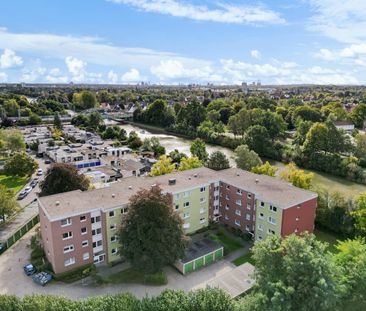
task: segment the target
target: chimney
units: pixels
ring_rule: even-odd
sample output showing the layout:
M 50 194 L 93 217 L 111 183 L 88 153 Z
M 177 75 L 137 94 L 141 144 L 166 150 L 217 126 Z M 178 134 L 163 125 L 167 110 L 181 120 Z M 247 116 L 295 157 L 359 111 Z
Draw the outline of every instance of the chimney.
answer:
M 255 179 L 255 183 L 258 184 L 259 182 L 259 180 L 257 179 Z
M 175 185 L 176 183 L 176 179 L 174 178 L 172 178 L 168 180 L 168 184 L 171 185 Z
M 194 174 L 194 177 L 197 178 L 199 176 L 196 174 Z
M 128 189 L 131 190 L 132 190 L 132 186 L 128 186 Z
M 115 198 L 115 194 L 113 192 L 112 197 L 113 198 Z
M 55 205 L 58 206 L 60 205 L 60 201 L 56 201 Z

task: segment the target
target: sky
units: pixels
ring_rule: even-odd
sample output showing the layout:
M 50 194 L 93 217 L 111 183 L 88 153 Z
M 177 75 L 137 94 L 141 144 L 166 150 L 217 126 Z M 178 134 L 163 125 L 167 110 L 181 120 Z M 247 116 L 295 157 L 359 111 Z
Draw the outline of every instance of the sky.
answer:
M 144 82 L 162 84 L 187 84 L 191 83 L 238 84 L 260 80 L 264 84 L 366 84 L 366 0 L 268 0 L 256 1 L 234 0 L 56 0 L 0 0 L 0 82 L 51 83 L 88 83 L 133 84 Z

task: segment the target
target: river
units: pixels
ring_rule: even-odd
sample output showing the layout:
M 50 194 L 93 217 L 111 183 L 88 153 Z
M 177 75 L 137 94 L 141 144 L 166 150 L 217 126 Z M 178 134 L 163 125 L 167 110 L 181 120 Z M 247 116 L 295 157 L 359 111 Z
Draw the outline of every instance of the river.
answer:
M 337 191 L 348 198 L 352 198 L 362 192 L 366 192 L 366 186 L 348 181 L 342 178 L 309 170 L 305 171 L 314 173 L 313 185 L 319 187 L 332 191 Z M 167 154 L 175 149 L 176 149 L 190 156 L 190 145 L 192 140 L 162 133 L 154 133 L 148 130 L 143 129 L 134 125 L 128 124 L 126 125 L 121 125 L 128 133 L 132 131 L 137 132 L 141 139 L 149 138 L 154 136 L 159 138 L 161 145 L 165 147 Z M 221 151 L 226 155 L 230 162 L 230 166 L 235 166 L 235 162 L 233 158 L 234 152 L 230 149 L 224 147 L 207 144 L 207 150 L 209 154 L 215 151 Z M 279 171 L 283 170 L 285 165 L 281 162 L 270 160 L 269 161 L 271 165 L 278 167 Z

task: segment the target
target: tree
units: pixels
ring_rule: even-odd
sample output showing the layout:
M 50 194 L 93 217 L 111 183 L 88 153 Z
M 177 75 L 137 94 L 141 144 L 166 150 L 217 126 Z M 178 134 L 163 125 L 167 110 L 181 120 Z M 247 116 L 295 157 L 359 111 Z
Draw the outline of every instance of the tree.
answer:
M 161 187 L 155 186 L 148 190 L 143 190 L 139 191 L 130 199 L 128 212 L 122 223 L 122 227 L 120 233 L 121 251 L 121 255 L 129 261 L 133 267 L 146 273 L 155 273 L 161 271 L 165 265 L 172 264 L 184 256 L 186 243 L 183 231 L 181 218 L 173 209 L 173 202 L 171 194 L 163 194 Z
M 299 118 L 300 119 L 304 121 L 307 121 L 318 122 L 322 121 L 322 117 L 320 111 L 316 109 L 309 106 L 299 106 L 301 107 L 297 107 L 293 113 L 292 118 L 292 123 L 295 125 Z
M 166 155 L 162 155 L 158 161 L 153 165 L 151 169 L 150 176 L 158 176 L 171 173 L 175 170 L 175 164 L 172 164 L 172 160 Z
M 185 122 L 188 126 L 194 128 L 192 129 L 196 129 L 206 118 L 206 111 L 205 107 L 200 104 L 197 100 L 192 100 L 185 108 L 185 112 L 184 114 L 185 118 Z
M 356 156 L 361 159 L 366 159 L 366 134 L 358 134 L 355 138 L 355 142 L 356 146 L 355 151 L 355 156 Z
M 7 160 L 4 166 L 4 171 L 6 175 L 11 176 L 20 176 L 20 177 L 33 175 L 34 171 L 38 168 L 38 163 L 25 153 L 23 152 L 16 152 L 11 158 Z
M 292 162 L 286 166 L 286 170 L 285 170 L 280 174 L 281 178 L 282 179 L 292 183 L 294 186 L 305 189 L 310 189 L 311 185 L 312 185 L 312 181 L 314 174 L 312 173 L 306 173 L 302 170 L 296 168 L 296 165 Z
M 253 248 L 253 255 L 256 265 L 256 291 L 265 297 L 261 310 L 288 310 L 307 311 L 332 310 L 337 301 L 339 290 L 338 280 L 337 276 L 339 271 L 333 262 L 330 253 L 325 252 L 327 245 L 317 240 L 314 235 L 305 234 L 301 237 L 291 235 L 284 239 L 275 236 L 266 238 L 263 242 L 256 242 Z
M 128 138 L 127 143 L 129 147 L 129 148 L 133 149 L 137 149 L 141 147 L 143 143 L 141 139 L 135 131 L 131 131 Z
M 88 115 L 88 127 L 93 128 L 91 129 L 95 130 L 97 129 L 99 125 L 103 123 L 103 119 L 100 113 L 98 112 L 93 112 Z
M 230 166 L 229 161 L 224 153 L 220 151 L 216 151 L 211 153 L 206 164 L 207 167 L 209 168 L 217 171 L 230 168 Z
M 60 130 L 62 130 L 62 126 L 63 128 L 62 123 L 60 117 L 58 113 L 57 112 L 54 116 L 54 121 L 53 123 L 54 127 Z
M 78 109 L 80 110 L 84 110 L 92 108 L 95 108 L 98 104 L 95 94 L 95 93 L 86 90 L 79 93 L 74 93 L 73 98 L 73 102 Z
M 313 122 L 309 121 L 302 121 L 301 119 L 301 121 L 297 123 L 296 132 L 294 139 L 294 144 L 298 145 L 300 146 L 304 144 L 306 137 L 306 136 L 313 124 Z
M 201 167 L 203 166 L 202 162 L 198 159 L 198 157 L 193 156 L 188 158 L 184 157 L 182 158 L 180 163 L 179 170 L 180 171 L 188 170 Z
M 165 154 L 165 147 L 164 147 L 161 145 L 158 137 L 152 137 L 150 138 L 145 138 L 141 147 L 141 150 L 144 151 L 148 151 L 153 152 L 155 157 L 159 158 L 161 155 Z
M 257 153 L 256 153 L 252 150 L 249 149 L 247 145 L 241 145 L 236 148 L 234 152 L 235 154 L 235 161 L 238 168 L 249 171 L 254 167 L 260 165 L 262 165 L 262 162 L 260 158 Z
M 88 178 L 84 175 L 79 173 L 77 169 L 73 166 L 69 164 L 63 163 L 55 163 L 48 169 L 46 173 L 45 178 L 40 184 L 41 191 L 40 196 L 44 196 L 49 195 L 71 191 L 80 189 L 80 190 L 84 191 L 89 188 L 90 182 Z
M 278 169 L 279 168 L 270 165 L 268 161 L 267 160 L 264 164 L 259 166 L 259 165 L 252 168 L 251 171 L 252 172 L 257 174 L 261 174 L 270 176 L 274 177 L 275 176 Z
M 364 310 L 364 306 L 366 302 L 366 245 L 364 239 L 359 238 L 354 240 L 339 241 L 335 248 L 339 251 L 334 256 L 335 263 L 342 269 L 342 283 L 345 287 L 344 294 L 341 300 L 342 301 L 340 310 L 348 309 L 350 305 L 354 311 L 358 311 Z
M 366 236 L 366 192 L 363 192 L 356 198 L 355 203 L 355 207 L 356 209 L 352 214 L 355 219 L 356 223 L 356 228 L 358 232 L 364 236 Z
M 28 124 L 31 125 L 37 125 L 41 124 L 42 120 L 37 114 L 33 113 L 31 113 L 28 119 Z
M 173 163 L 180 163 L 182 158 L 184 157 L 187 158 L 187 155 L 181 152 L 180 153 L 178 149 L 176 149 L 174 150 L 169 153 L 169 157 L 172 159 Z
M 208 154 L 206 150 L 206 146 L 204 141 L 202 139 L 198 138 L 194 140 L 193 140 L 190 147 L 190 151 L 192 155 L 192 156 L 196 156 L 200 161 L 205 162 L 206 162 L 208 158 Z
M 5 216 L 9 216 L 15 213 L 19 207 L 19 206 L 15 199 L 14 198 L 14 193 L 1 184 L 0 187 L 0 203 L 1 201 L 0 208 L 0 215 L 4 220 Z
M 169 126 L 174 123 L 175 119 L 175 115 L 174 110 L 171 109 L 164 100 L 160 99 L 158 99 L 148 106 L 145 112 L 142 112 L 142 116 L 143 120 L 139 120 L 139 121 L 143 121 L 147 123 L 160 126 L 165 127 Z
M 0 130 L 0 140 L 2 140 L 5 144 L 4 146 L 6 150 L 8 150 L 12 152 L 18 152 L 24 150 L 26 146 L 24 140 L 23 136 L 21 132 L 17 130 Z
M 261 155 L 265 155 L 266 154 L 268 149 L 271 144 L 270 138 L 268 134 L 268 132 L 266 128 L 260 125 L 253 125 L 255 126 L 250 126 L 245 133 L 245 137 L 244 140 L 249 149 L 253 150 L 257 153 Z
M 366 120 L 366 104 L 359 104 L 352 110 L 351 114 L 351 118 L 353 122 L 357 128 L 362 129 L 364 125 L 364 121 Z

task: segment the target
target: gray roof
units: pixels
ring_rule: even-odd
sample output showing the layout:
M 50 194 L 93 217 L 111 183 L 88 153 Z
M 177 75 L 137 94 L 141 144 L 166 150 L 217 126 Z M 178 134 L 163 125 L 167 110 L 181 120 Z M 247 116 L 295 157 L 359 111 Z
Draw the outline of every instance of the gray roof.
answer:
M 203 239 L 195 242 L 190 245 L 186 251 L 184 259 L 179 260 L 183 263 L 187 263 L 206 255 L 222 248 L 224 246 L 216 242 L 206 238 Z
M 87 212 L 96 209 L 109 209 L 128 204 L 129 198 L 140 190 L 149 188 L 153 185 L 160 185 L 163 191 L 173 193 L 180 192 L 198 187 L 207 185 L 214 182 L 222 181 L 255 194 L 257 198 L 281 208 L 287 208 L 317 197 L 316 193 L 295 187 L 288 183 L 273 177 L 255 174 L 235 168 L 220 171 L 216 171 L 204 167 L 200 168 L 154 177 L 131 177 L 122 179 L 104 188 L 86 191 L 73 191 L 39 198 L 40 203 L 47 213 L 50 219 L 58 219 Z M 176 179 L 175 185 L 169 185 L 169 179 Z

